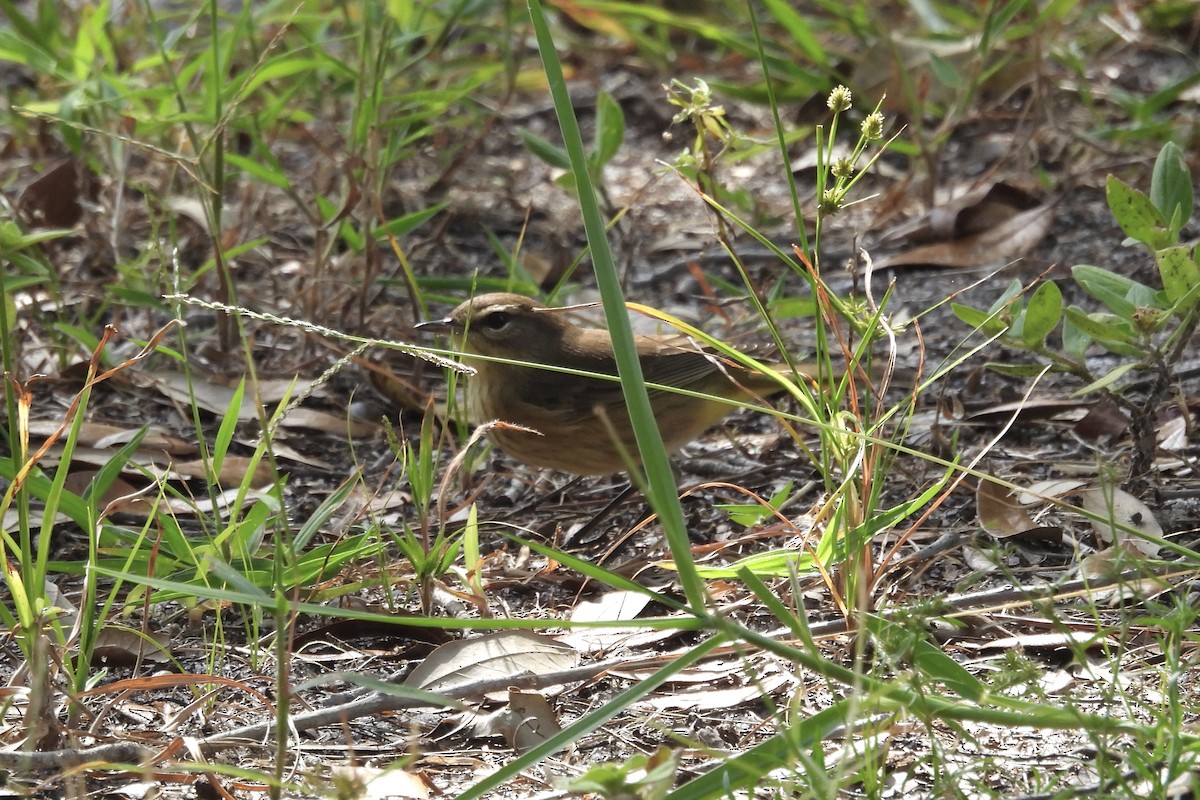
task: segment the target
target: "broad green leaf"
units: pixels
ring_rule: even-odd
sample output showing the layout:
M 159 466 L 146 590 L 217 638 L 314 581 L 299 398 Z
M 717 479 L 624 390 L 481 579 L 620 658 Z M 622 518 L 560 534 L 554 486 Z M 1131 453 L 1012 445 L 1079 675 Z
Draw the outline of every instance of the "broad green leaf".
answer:
M 1109 174 L 1106 184 L 1106 196 L 1111 211 L 1116 221 L 1127 236 L 1156 250 L 1169 245 L 1172 239 L 1162 216 L 1148 196 Z
M 1086 292 L 1104 304 L 1113 313 L 1124 320 L 1130 320 L 1138 307 L 1166 308 L 1165 297 L 1152 288 L 1126 277 L 1105 269 L 1089 265 L 1076 265 L 1072 270 L 1073 277 Z
M 1174 142 L 1167 142 L 1160 151 L 1156 160 L 1151 181 L 1150 200 L 1166 221 L 1170 237 L 1173 241 L 1182 228 L 1192 217 L 1194 197 L 1191 176 L 1181 150 Z
M 251 75 L 244 85 L 240 87 L 238 94 L 242 97 L 246 97 L 253 93 L 265 83 L 299 74 L 311 75 L 326 67 L 329 62 L 325 59 L 310 59 L 286 57 L 270 60 Z
M 1200 297 L 1200 266 L 1194 258 L 1195 252 L 1189 253 L 1186 246 L 1177 246 L 1158 251 L 1156 257 L 1161 278 L 1166 296 L 1179 314 L 1185 313 L 1192 308 Z
M 1080 331 L 1112 352 L 1141 358 L 1146 354 L 1139 344 L 1139 338 L 1130 322 L 1108 314 L 1097 313 L 1089 314 L 1076 307 L 1067 307 L 1064 312 Z
M 733 562 L 726 566 L 697 565 L 697 573 L 708 579 L 735 578 L 741 570 L 747 569 L 757 576 L 783 578 L 795 573 L 803 574 L 817 570 L 817 561 L 811 553 L 790 549 L 783 549 L 758 553 Z
M 619 104 L 608 92 L 602 91 L 597 95 L 596 116 L 595 151 L 592 156 L 596 167 L 601 167 L 606 164 L 615 156 L 623 142 L 625 134 L 625 117 Z
M 1127 362 L 1115 368 L 1099 379 L 1073 393 L 1073 396 L 1081 396 L 1110 387 L 1114 383 L 1126 374 L 1138 366 L 1137 362 Z
M 1029 300 L 1024 315 L 1024 324 L 1021 332 L 1022 340 L 1027 347 L 1034 348 L 1041 346 L 1049 334 L 1057 327 L 1062 315 L 1063 308 L 1061 291 L 1052 280 L 1040 285 Z

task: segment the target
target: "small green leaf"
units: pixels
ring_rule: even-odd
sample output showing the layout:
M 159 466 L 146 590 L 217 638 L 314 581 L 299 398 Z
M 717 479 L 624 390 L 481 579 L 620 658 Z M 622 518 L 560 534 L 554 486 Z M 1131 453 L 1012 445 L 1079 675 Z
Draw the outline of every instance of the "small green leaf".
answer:
M 255 158 L 250 158 L 231 153 L 225 153 L 226 161 L 256 179 L 273 186 L 286 190 L 291 188 L 291 184 L 286 174 L 278 168 L 277 164 L 266 164 Z
M 1013 279 L 1006 288 L 1005 290 L 989 309 L 989 313 L 995 313 L 1010 305 L 1012 301 L 1022 293 L 1023 289 L 1023 285 L 1019 279 Z
M 555 184 L 573 194 L 577 194 L 577 183 L 573 172 L 565 172 L 555 179 Z
M 1150 200 L 1167 222 L 1170 239 L 1174 240 L 1183 226 L 1192 216 L 1194 199 L 1191 177 L 1181 149 L 1171 141 L 1163 146 L 1156 160 L 1151 181 Z
M 1166 296 L 1178 313 L 1185 313 L 1195 306 L 1200 296 L 1200 266 L 1185 246 L 1177 246 L 1158 251 L 1156 257 L 1161 278 Z
M 770 307 L 772 318 L 777 320 L 790 319 L 801 317 L 815 317 L 818 310 L 816 300 L 810 296 L 787 296 L 771 302 Z
M 963 83 L 963 78 L 955 67 L 947 60 L 929 51 L 929 64 L 930 70 L 936 79 L 943 85 L 950 88 L 959 88 Z
M 529 151 L 552 167 L 569 170 L 571 165 L 565 150 L 556 146 L 546 139 L 525 129 L 520 129 L 518 133 L 524 144 Z
M 372 230 L 372 235 L 377 239 L 382 239 L 389 235 L 397 238 L 405 236 L 422 225 L 428 220 L 442 211 L 449 203 L 439 203 L 434 205 L 390 220 Z
M 1040 285 L 1029 300 L 1025 312 L 1022 333 L 1022 340 L 1027 347 L 1034 348 L 1041 346 L 1049 334 L 1057 327 L 1062 315 L 1063 308 L 1061 291 L 1052 280 Z
M 625 133 L 625 118 L 620 105 L 608 92 L 602 91 L 597 95 L 596 116 L 595 149 L 593 156 L 597 168 L 606 164 L 615 156 L 623 142 Z
M 1111 211 L 1115 219 L 1126 235 L 1146 245 L 1152 249 L 1159 249 L 1170 244 L 1172 239 L 1162 216 L 1148 196 L 1109 174 L 1106 184 L 1106 196 Z
M 1009 377 L 1020 378 L 1031 378 L 1043 373 L 1046 369 L 1045 365 L 1033 363 L 1027 364 L 1010 364 L 994 362 L 990 362 L 985 365 L 987 369 Z
M 1069 355 L 1081 361 L 1086 350 L 1093 340 L 1076 325 L 1070 316 L 1066 315 L 1063 319 L 1062 334 L 1063 349 Z
M 954 314 L 965 324 L 990 336 L 1004 332 L 1009 327 L 994 314 L 962 304 L 952 303 L 951 308 Z
M 776 493 L 767 501 L 767 506 L 759 503 L 739 504 L 716 504 L 716 508 L 720 509 L 728 513 L 731 522 L 747 527 L 757 524 L 763 520 L 773 516 L 774 510 L 779 508 L 789 496 L 794 486 L 794 481 L 788 481 L 780 491 Z

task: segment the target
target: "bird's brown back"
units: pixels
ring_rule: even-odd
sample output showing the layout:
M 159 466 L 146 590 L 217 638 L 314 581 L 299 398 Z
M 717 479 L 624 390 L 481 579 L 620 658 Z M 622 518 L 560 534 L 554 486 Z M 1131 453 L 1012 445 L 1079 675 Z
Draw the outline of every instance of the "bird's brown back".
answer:
M 478 372 L 468 380 L 469 415 L 478 423 L 496 419 L 533 429 L 542 435 L 499 428 L 488 434 L 499 447 L 521 461 L 578 474 L 604 474 L 624 469 L 625 463 L 613 441 L 613 433 L 627 452 L 637 454 L 636 445 L 619 381 L 489 360 L 499 358 L 615 377 L 617 373 L 610 335 L 605 330 L 575 326 L 562 313 L 517 294 L 488 294 L 458 306 L 446 322 L 465 333 L 464 357 Z M 778 391 L 778 385 L 768 376 L 750 371 L 703 350 L 682 336 L 636 336 L 639 359 L 646 382 L 736 401 L 746 401 Z M 670 451 L 683 446 L 729 413 L 731 404 L 649 387 L 650 400 L 665 443 Z

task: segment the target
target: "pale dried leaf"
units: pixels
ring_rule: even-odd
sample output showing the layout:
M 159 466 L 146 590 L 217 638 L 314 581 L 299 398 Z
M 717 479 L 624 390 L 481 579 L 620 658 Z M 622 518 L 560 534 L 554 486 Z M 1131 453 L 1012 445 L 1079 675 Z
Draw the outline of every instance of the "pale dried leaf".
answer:
M 577 651 L 548 637 L 527 631 L 502 631 L 479 637 L 452 642 L 435 648 L 406 678 L 405 685 L 436 693 L 452 686 L 458 687 L 477 681 L 491 681 L 507 676 L 514 677 L 558 672 L 578 666 L 579 658 Z
M 526 692 L 512 689 L 509 698 L 509 708 L 520 722 L 513 730 L 505 735 L 506 740 L 513 749 L 519 753 L 524 753 L 541 744 L 562 730 L 552 706 L 542 694 L 535 692 Z
M 1158 428 L 1157 439 L 1160 446 L 1164 451 L 1177 452 L 1184 450 L 1189 444 L 1187 419 L 1180 417 L 1176 417 L 1165 422 Z
M 172 372 L 144 373 L 153 386 L 170 399 L 184 406 L 190 405 L 193 396 L 198 407 L 218 415 L 227 413 L 237 388 L 237 382 L 226 383 L 224 378 L 206 378 L 193 372 L 190 377 L 190 390 L 188 375 Z M 285 397 L 294 397 L 306 391 L 311 385 L 311 381 L 297 377 L 294 381 L 290 379 L 262 380 L 257 383 L 257 393 L 262 402 L 269 405 L 276 404 Z M 260 412 L 255 402 L 255 393 L 247 385 L 236 417 L 242 422 L 260 418 Z
M 652 598 L 644 592 L 624 591 L 606 592 L 597 598 L 579 602 L 572 611 L 569 619 L 574 622 L 614 621 L 635 619 L 646 607 Z
M 343 432 L 349 436 L 358 437 L 373 435 L 379 428 L 378 424 L 366 420 L 350 418 L 343 414 L 334 414 L 321 410 L 299 407 L 289 412 L 280 422 L 283 427 L 294 429 L 300 428 L 319 431 Z
M 79 435 L 76 441 L 78 446 L 92 447 L 100 450 L 123 445 L 133 439 L 141 429 L 141 426 L 126 426 L 105 422 L 85 421 L 81 424 Z M 166 452 L 172 455 L 187 455 L 196 452 L 197 448 L 195 444 L 176 437 L 157 426 L 151 426 L 141 441 L 140 448 L 158 453 Z M 29 427 L 31 437 L 39 437 L 43 440 L 54 433 L 62 423 L 52 420 L 31 420 Z
M 1021 650 L 1025 652 L 1042 653 L 1060 651 L 1093 650 L 1098 649 L 1117 648 L 1119 642 L 1096 630 L 1071 630 L 1059 632 L 1031 634 L 1001 638 L 980 644 L 979 649 L 984 651 L 1001 650 Z
M 1067 479 L 1050 479 L 1033 483 L 1024 490 L 1017 493 L 1016 501 L 1025 505 L 1044 504 L 1047 499 L 1057 499 L 1068 495 L 1087 485 L 1087 481 Z
M 1113 576 L 1130 567 L 1132 562 L 1143 559 L 1145 555 L 1132 546 L 1128 540 L 1122 544 L 1089 554 L 1080 564 L 1080 572 L 1083 577 L 1099 582 L 1108 580 Z M 1170 589 L 1170 584 L 1165 581 L 1151 577 L 1136 579 L 1128 579 L 1106 586 L 1097 586 L 1088 592 L 1088 598 L 1096 602 L 1108 601 L 1110 605 L 1117 605 L 1122 601 L 1153 596 Z
M 1082 508 L 1100 517 L 1105 521 L 1090 519 L 1098 539 L 1106 544 L 1120 544 L 1126 542 L 1144 555 L 1153 557 L 1157 555 L 1161 548 L 1157 543 L 1129 533 L 1122 528 L 1131 528 L 1153 537 L 1162 538 L 1163 531 L 1153 512 L 1146 504 L 1127 492 L 1115 487 L 1092 488 L 1082 493 Z
M 621 628 L 607 627 L 588 627 L 580 625 L 559 637 L 559 641 L 572 647 L 582 653 L 609 652 L 619 647 L 636 648 L 661 641 L 676 634 L 673 630 L 649 630 L 638 627 Z M 572 622 L 581 623 L 600 621 L 632 620 L 642 613 L 651 600 L 644 592 L 614 591 L 605 593 L 597 598 L 579 602 L 572 611 L 570 618 Z
M 747 681 L 743 684 L 721 687 L 708 683 L 697 684 L 684 690 L 678 690 L 648 698 L 634 705 L 640 710 L 674 710 L 719 711 L 735 708 L 743 704 L 761 702 L 763 698 L 795 683 L 795 677 L 783 671 L 776 671 L 768 675 L 760 675 L 756 681 Z
M 385 800 L 407 799 L 424 800 L 430 796 L 430 786 L 420 774 L 397 768 L 380 769 L 366 766 L 336 766 L 330 781 L 331 786 L 354 787 L 353 793 L 348 795 L 360 800 Z

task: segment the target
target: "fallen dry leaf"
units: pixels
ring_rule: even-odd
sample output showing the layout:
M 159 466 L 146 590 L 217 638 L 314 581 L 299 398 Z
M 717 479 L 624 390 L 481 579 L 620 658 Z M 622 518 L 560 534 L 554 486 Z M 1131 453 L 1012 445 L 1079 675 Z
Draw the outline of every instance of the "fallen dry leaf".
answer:
M 1055 205 L 1041 202 L 1010 184 L 998 183 L 985 189 L 963 195 L 934 209 L 918 220 L 890 232 L 884 238 L 884 243 L 903 241 L 908 245 L 906 249 L 875 259 L 875 269 L 922 265 L 953 268 L 968 268 L 1002 264 L 1019 258 L 1032 251 L 1049 230 L 1055 215 Z
M 1115 487 L 1100 487 L 1087 490 L 1082 493 L 1082 507 L 1102 519 L 1090 519 L 1098 539 L 1105 544 L 1124 544 L 1147 556 L 1156 556 L 1162 547 L 1155 542 L 1129 533 L 1124 528 L 1130 528 L 1156 538 L 1162 539 L 1163 531 L 1153 512 L 1146 504 L 1127 492 Z
M 406 678 L 404 685 L 432 692 L 438 692 L 452 686 L 461 686 L 472 681 L 493 681 L 504 675 L 546 674 L 573 668 L 579 664 L 579 655 L 577 651 L 549 637 L 526 631 L 513 631 L 497 632 L 474 638 L 451 642 L 435 649 Z M 507 699 L 507 691 L 486 695 L 495 699 Z
M 55 228 L 72 228 L 82 219 L 83 213 L 80 166 L 72 156 L 52 166 L 28 184 L 17 200 L 17 207 L 34 227 Z

